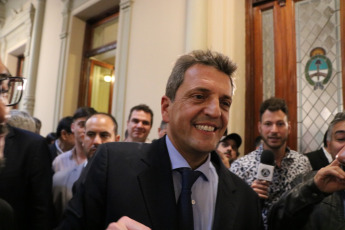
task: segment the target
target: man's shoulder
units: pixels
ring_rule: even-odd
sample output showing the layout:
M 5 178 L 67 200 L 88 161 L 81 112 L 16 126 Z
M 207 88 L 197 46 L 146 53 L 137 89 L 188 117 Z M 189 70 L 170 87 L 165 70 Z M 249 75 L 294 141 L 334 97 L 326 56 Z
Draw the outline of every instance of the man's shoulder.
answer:
M 298 152 L 294 150 L 290 150 L 289 153 L 289 157 L 297 160 L 298 161 L 305 161 L 309 163 L 309 161 L 308 157 L 304 154 Z
M 129 153 L 143 152 L 147 151 L 152 145 L 152 143 L 133 142 L 108 142 L 110 143 L 106 143 L 103 145 L 106 150 L 116 153 L 117 152 L 124 152 L 124 151 Z
M 54 173 L 53 178 L 53 186 L 63 185 L 67 184 L 66 183 L 67 178 L 73 177 L 77 179 L 79 176 L 81 172 L 84 167 L 84 164 L 80 164 L 72 168 L 70 168 L 63 170 L 58 171 Z
M 232 172 L 242 179 L 246 181 L 247 184 L 249 184 L 254 180 L 257 173 L 257 166 L 259 161 L 260 163 L 260 155 L 259 151 L 256 150 L 238 159 L 231 164 L 230 171 Z
M 95 154 L 95 158 L 102 158 L 102 156 L 106 156 L 113 160 L 126 160 L 131 161 L 131 160 L 144 158 L 152 156 L 152 157 L 156 157 L 156 154 L 161 154 L 163 148 L 155 141 L 151 143 L 129 142 L 112 142 L 103 144 L 99 146 Z
M 67 159 L 71 158 L 73 149 L 70 150 L 65 152 L 60 154 L 61 155 L 56 156 L 54 160 L 53 161 L 53 165 L 57 164 L 56 163 L 56 162 L 60 162 L 66 159 Z
M 293 150 L 290 150 L 287 157 L 286 158 L 287 160 L 293 162 L 285 165 L 286 168 L 287 166 L 290 172 L 291 176 L 295 175 L 295 176 L 299 174 L 304 173 L 311 171 L 312 171 L 312 167 L 308 158 L 308 157 L 303 154 Z
M 10 126 L 9 124 L 8 127 L 9 132 L 6 137 L 8 138 L 12 138 L 21 139 L 24 141 L 30 142 L 35 141 L 45 141 L 44 137 L 43 137 L 40 135 L 27 130 L 22 129 Z
M 320 153 L 320 152 L 323 153 L 323 149 L 321 148 L 314 151 L 312 151 L 305 153 L 303 154 L 305 155 L 312 155 Z
M 258 150 L 254 150 L 256 151 L 253 151 L 239 158 L 232 163 L 235 164 L 233 163 L 238 164 L 246 164 L 248 163 L 253 164 L 257 162 L 258 161 L 260 161 L 260 152 Z
M 324 155 L 325 155 L 325 154 L 322 148 L 320 148 L 320 149 L 303 154 L 310 159 L 313 158 L 318 158 Z
M 73 149 L 69 150 L 57 156 L 56 159 L 61 159 L 70 157 L 72 154 Z

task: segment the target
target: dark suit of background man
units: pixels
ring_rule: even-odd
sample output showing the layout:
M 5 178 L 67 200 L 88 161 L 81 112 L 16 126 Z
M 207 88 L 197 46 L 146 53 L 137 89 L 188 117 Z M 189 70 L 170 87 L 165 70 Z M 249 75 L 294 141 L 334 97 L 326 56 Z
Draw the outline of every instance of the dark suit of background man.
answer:
M 327 142 L 327 131 L 324 135 L 324 137 L 323 141 L 324 147 L 312 152 L 306 153 L 306 155 L 308 158 L 310 162 L 313 169 L 314 170 L 318 170 L 325 166 L 329 165 L 329 163 L 333 161 L 332 156 L 329 152 Z
M 217 154 L 214 150 L 227 127 L 234 88 L 232 75 L 236 67 L 227 57 L 219 53 L 208 51 L 194 51 L 179 58 L 174 67 L 168 81 L 165 94 L 161 100 L 161 107 L 162 119 L 168 123 L 167 135 L 150 144 L 144 143 L 109 143 L 99 146 L 94 157 L 87 166 L 88 171 L 72 199 L 67 210 L 65 219 L 61 226 L 62 229 L 74 228 L 97 229 L 116 229 L 120 226 L 140 225 L 138 222 L 153 229 L 177 229 L 178 220 L 177 201 L 180 195 L 181 183 L 181 175 L 175 168 L 186 167 L 202 172 L 192 187 L 193 215 L 194 229 L 262 229 L 262 223 L 258 197 L 254 191 L 240 179 L 225 168 Z M 130 218 L 120 218 L 125 216 Z
M 73 121 L 73 117 L 71 116 L 66 116 L 61 119 L 58 124 L 56 131 L 56 140 L 51 144 L 49 146 L 51 152 L 52 160 L 53 160 L 59 155 L 70 150 L 74 147 L 75 143 L 75 139 L 74 134 L 71 130 L 71 128 Z
M 2 214 L 1 210 L 2 204 L 0 206 L 0 229 L 27 229 L 44 230 L 52 228 L 52 178 L 50 152 L 47 144 L 43 137 L 37 134 L 24 130 L 16 128 L 10 126 L 6 126 L 6 120 L 0 115 L 1 128 L 0 135 L 0 160 L 5 162 L 1 167 L 0 176 L 0 199 L 4 200 L 12 207 L 14 221 L 9 224 L 9 228 L 4 227 L 4 221 L 7 221 Z M 1 79 L 5 77 L 9 78 L 10 74 L 0 61 L 0 71 Z M 1 81 L 1 89 L 0 93 L 2 98 L 4 96 L 3 91 L 9 85 L 3 84 L 5 81 Z M 3 106 L 3 99 L 0 102 L 0 114 L 7 113 Z M 3 127 L 7 127 L 7 131 L 3 132 Z
M 345 173 L 343 169 L 345 162 L 345 112 L 340 112 L 335 115 L 328 128 L 327 133 L 327 148 L 332 157 L 332 162 L 328 165 L 318 170 L 299 177 L 293 182 L 297 185 L 289 192 L 285 194 L 273 207 L 269 217 L 270 229 L 288 230 L 292 229 L 307 230 L 326 230 L 345 229 L 344 195 L 345 193 Z

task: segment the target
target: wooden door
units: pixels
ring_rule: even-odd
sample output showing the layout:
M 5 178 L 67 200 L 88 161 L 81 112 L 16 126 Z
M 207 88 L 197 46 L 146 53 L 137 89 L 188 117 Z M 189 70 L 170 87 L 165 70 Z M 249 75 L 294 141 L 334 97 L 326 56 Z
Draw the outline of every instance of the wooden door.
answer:
M 297 109 L 298 105 L 297 101 L 298 87 L 297 81 L 296 32 L 295 3 L 303 1 L 293 0 L 246 0 L 246 67 L 246 104 L 245 153 L 248 153 L 254 149 L 254 138 L 259 135 L 257 125 L 259 118 L 259 109 L 261 102 L 265 99 L 265 95 L 269 95 L 285 99 L 289 108 L 289 118 L 292 129 L 288 139 L 288 145 L 291 149 L 298 150 L 298 122 Z M 343 29 L 344 21 L 344 1 L 340 1 L 341 26 Z M 271 77 L 273 86 L 264 88 L 265 81 Z M 342 38 L 344 38 L 345 31 L 341 29 Z M 342 45 L 342 57 L 344 57 L 344 47 Z M 342 65 L 344 69 L 344 58 L 342 58 Z M 344 73 L 342 73 L 342 79 L 344 79 Z

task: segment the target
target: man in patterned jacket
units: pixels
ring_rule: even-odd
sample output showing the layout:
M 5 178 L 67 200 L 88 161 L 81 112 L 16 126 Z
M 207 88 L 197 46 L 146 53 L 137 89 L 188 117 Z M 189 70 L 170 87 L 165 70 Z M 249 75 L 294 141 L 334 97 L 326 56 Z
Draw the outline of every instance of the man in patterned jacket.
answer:
M 261 104 L 260 111 L 260 120 L 258 123 L 259 134 L 262 136 L 263 142 L 259 148 L 232 163 L 230 170 L 249 184 L 262 200 L 262 214 L 265 226 L 267 229 L 267 216 L 271 206 L 278 201 L 282 194 L 286 191 L 292 189 L 292 182 L 296 177 L 298 175 L 312 170 L 312 168 L 307 157 L 295 151 L 289 149 L 286 142 L 291 129 L 290 123 L 288 120 L 288 109 L 284 100 L 279 98 L 271 98 L 266 100 Z M 273 178 L 271 182 L 257 179 L 258 168 L 263 150 L 268 150 L 272 151 L 274 155 L 275 163 L 273 174 Z

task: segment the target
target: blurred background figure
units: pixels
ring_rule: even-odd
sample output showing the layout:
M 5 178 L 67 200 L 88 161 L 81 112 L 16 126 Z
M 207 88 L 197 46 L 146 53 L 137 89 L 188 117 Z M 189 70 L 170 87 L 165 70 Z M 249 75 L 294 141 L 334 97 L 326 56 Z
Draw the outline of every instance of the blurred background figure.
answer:
M 255 149 L 258 149 L 263 142 L 262 138 L 260 135 L 256 137 L 255 140 Z
M 10 111 L 10 115 L 7 122 L 10 125 L 14 127 L 19 128 L 33 132 L 36 132 L 36 125 L 35 121 L 31 115 L 24 111 L 16 110 L 17 109 L 13 109 Z
M 83 148 L 84 152 L 88 160 L 92 157 L 96 150 L 98 146 L 104 143 L 113 142 L 119 141 L 120 137 L 117 133 L 118 126 L 116 119 L 112 115 L 104 113 L 96 113 L 87 118 L 85 125 L 85 136 L 83 140 Z M 53 179 L 53 201 L 55 209 L 55 213 L 58 223 L 61 219 L 68 202 L 72 197 L 72 187 L 75 182 L 79 177 L 82 171 L 86 164 L 86 163 L 77 166 L 71 169 L 59 171 L 54 174 Z
M 75 112 L 73 116 L 73 121 L 71 126 L 70 126 L 74 136 L 74 147 L 70 150 L 63 153 L 59 155 L 54 159 L 52 163 L 52 167 L 55 173 L 58 171 L 63 170 L 70 169 L 84 163 L 87 158 L 83 150 L 82 144 L 85 134 L 85 122 L 88 117 L 97 112 L 94 108 L 90 107 L 79 107 Z
M 51 144 L 49 146 L 51 152 L 52 158 L 52 160 L 54 160 L 56 156 L 57 156 L 72 149 L 74 147 L 75 143 L 75 138 L 73 133 L 71 130 L 71 126 L 73 122 L 73 117 L 69 116 L 65 117 L 60 120 L 56 129 L 55 137 L 55 141 Z
M 328 145 L 327 140 L 328 132 L 326 131 L 324 135 L 323 142 L 323 147 L 315 151 L 310 152 L 305 154 L 308 158 L 312 166 L 313 170 L 318 170 L 330 164 L 333 160 L 332 156 L 329 151 L 328 149 Z
M 158 137 L 160 138 L 164 136 L 167 132 L 167 123 L 162 120 L 159 128 L 158 129 Z
M 242 141 L 242 138 L 236 133 L 232 133 L 226 136 L 225 136 L 221 139 L 217 145 L 216 150 L 216 151 L 222 160 L 224 164 L 227 168 L 230 168 L 231 163 L 235 160 L 237 159 L 240 154 L 238 150 L 241 145 Z
M 35 117 L 33 117 L 33 118 L 35 122 L 36 128 L 35 133 L 40 134 L 40 129 L 41 131 L 42 124 L 41 120 Z
M 5 202 L 0 202 L 0 229 L 52 229 L 53 226 L 52 217 L 53 206 L 52 201 L 52 185 L 51 162 L 48 145 L 43 137 L 32 132 L 14 127 L 6 123 L 7 112 L 4 105 L 10 106 L 19 103 L 23 92 L 23 78 L 19 77 L 12 77 L 0 60 L 0 123 L 0 159 L 2 163 L 0 174 L 0 197 Z M 9 218 L 4 220 L 7 211 Z M 15 220 L 10 220 L 13 214 Z
M 153 114 L 152 110 L 146 105 L 144 104 L 140 104 L 131 108 L 127 123 L 127 129 L 128 135 L 124 141 L 127 142 L 149 142 L 148 140 L 148 136 L 152 127 L 153 119 Z
M 56 139 L 56 134 L 55 132 L 51 132 L 47 134 L 45 138 L 47 143 L 48 143 L 48 145 L 54 144 L 54 143 Z

